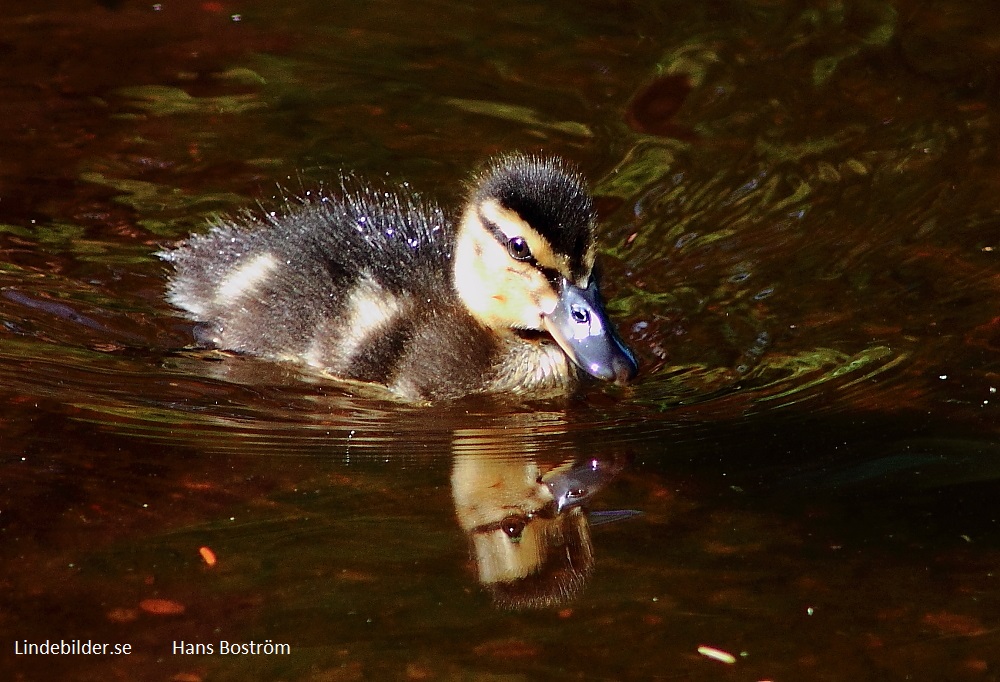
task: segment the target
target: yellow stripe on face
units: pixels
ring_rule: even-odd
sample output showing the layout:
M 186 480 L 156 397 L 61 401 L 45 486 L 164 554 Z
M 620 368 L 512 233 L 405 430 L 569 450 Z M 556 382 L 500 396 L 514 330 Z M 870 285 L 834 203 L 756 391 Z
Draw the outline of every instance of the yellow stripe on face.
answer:
M 489 199 L 479 205 L 479 211 L 483 218 L 497 227 L 509 239 L 516 237 L 521 237 L 526 241 L 536 262 L 539 266 L 556 270 L 563 276 L 568 278 L 570 271 L 570 261 L 568 255 L 556 254 L 548 241 L 514 211 L 501 206 L 496 200 Z
M 488 229 L 482 220 L 491 219 L 480 213 L 479 207 L 471 207 L 464 216 L 455 247 L 453 273 L 455 290 L 470 313 L 484 325 L 502 334 L 510 334 L 512 329 L 541 329 L 542 316 L 553 312 L 559 297 L 551 284 L 535 264 L 513 259 L 497 238 L 494 230 Z M 506 223 L 509 229 L 511 223 L 508 219 Z M 492 217 L 498 217 L 495 210 Z

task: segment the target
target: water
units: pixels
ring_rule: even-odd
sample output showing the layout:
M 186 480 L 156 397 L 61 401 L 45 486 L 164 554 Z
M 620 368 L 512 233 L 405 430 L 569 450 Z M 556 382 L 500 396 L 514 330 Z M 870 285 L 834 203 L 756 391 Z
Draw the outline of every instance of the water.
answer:
M 548 3 L 487 9 L 446 2 L 344 6 L 329 3 L 65 1 L 46 8 L 15 0 L 0 21 L 3 162 L 0 166 L 0 469 L 0 666 L 16 679 L 327 680 L 374 679 L 998 679 L 998 461 L 1000 224 L 997 208 L 997 33 L 986 3 L 772 2 L 679 6 Z M 349 173 L 401 183 L 457 207 L 469 173 L 492 154 L 513 149 L 542 150 L 571 158 L 591 180 L 602 216 L 604 287 L 623 336 L 642 358 L 643 374 L 629 389 L 595 389 L 569 402 L 514 406 L 482 401 L 414 408 L 355 394 L 276 365 L 189 349 L 192 329 L 162 300 L 166 268 L 153 254 L 221 212 L 280 208 L 283 198 Z M 470 548 L 464 504 L 498 485 L 538 495 L 536 480 L 574 462 L 614 471 L 581 507 L 556 520 L 582 568 L 556 604 L 510 610 L 510 595 L 483 586 L 485 558 Z M 16 646 L 62 639 L 131 644 L 130 655 L 20 655 Z M 289 644 L 288 655 L 223 656 L 219 641 Z M 177 643 L 214 645 L 211 655 L 183 655 Z M 699 646 L 728 651 L 735 663 L 713 660 Z M 607 512 L 640 511 L 608 524 Z

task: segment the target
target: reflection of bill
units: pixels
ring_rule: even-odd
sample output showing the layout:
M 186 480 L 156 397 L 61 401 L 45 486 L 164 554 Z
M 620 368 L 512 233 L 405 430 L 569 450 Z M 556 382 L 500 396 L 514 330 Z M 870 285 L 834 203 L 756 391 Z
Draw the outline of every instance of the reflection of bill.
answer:
M 452 491 L 460 524 L 470 538 L 481 584 L 488 589 L 497 604 L 507 608 L 545 607 L 565 602 L 580 592 L 592 571 L 594 559 L 587 516 L 580 506 L 622 470 L 622 464 L 593 459 L 577 463 L 570 461 L 543 473 L 535 460 L 528 456 L 471 453 L 455 455 L 452 473 Z

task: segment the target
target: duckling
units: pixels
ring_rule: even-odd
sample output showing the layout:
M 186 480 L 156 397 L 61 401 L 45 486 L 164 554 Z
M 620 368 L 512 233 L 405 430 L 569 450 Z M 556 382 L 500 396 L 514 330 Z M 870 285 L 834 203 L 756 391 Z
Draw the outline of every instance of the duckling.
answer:
M 459 523 L 469 538 L 480 582 L 498 606 L 512 609 L 549 607 L 570 600 L 584 588 L 593 570 L 594 554 L 587 517 L 579 504 L 563 504 L 552 494 L 551 485 L 559 485 L 560 472 L 543 473 L 538 463 L 527 454 L 506 453 L 500 457 L 488 452 L 455 452 L 451 478 L 453 498 Z
M 284 214 L 246 215 L 241 222 L 226 220 L 158 255 L 175 266 L 168 290 L 169 301 L 199 323 L 194 332 L 199 344 L 275 360 L 301 363 L 337 379 L 378 385 L 409 401 L 446 400 L 472 394 L 510 394 L 531 398 L 553 397 L 574 391 L 584 375 L 624 384 L 638 373 L 635 357 L 619 338 L 602 304 L 596 274 L 595 211 L 582 178 L 559 159 L 516 154 L 501 157 L 479 176 L 457 225 L 437 206 L 408 191 L 391 192 L 341 181 L 342 196 L 307 196 Z

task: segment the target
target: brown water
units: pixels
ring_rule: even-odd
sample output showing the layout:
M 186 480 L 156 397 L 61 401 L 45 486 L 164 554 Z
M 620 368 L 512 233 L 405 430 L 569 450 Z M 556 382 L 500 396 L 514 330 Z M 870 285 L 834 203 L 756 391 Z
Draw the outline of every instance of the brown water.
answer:
M 1000 680 L 1000 438 L 1000 121 L 1000 36 L 992 3 L 916 2 L 516 3 L 505 9 L 449 2 L 105 2 L 8 0 L 0 22 L 0 636 L 0 667 L 6 680 L 244 680 L 473 679 Z M 641 380 L 628 390 L 594 390 L 571 403 L 511 407 L 482 402 L 414 408 L 373 400 L 263 362 L 187 351 L 192 331 L 163 301 L 165 269 L 153 253 L 221 212 L 280 205 L 284 185 L 293 194 L 346 171 L 403 182 L 454 207 L 470 171 L 495 152 L 538 149 L 572 158 L 592 181 L 603 214 L 604 285 L 624 336 L 644 362 Z M 512 481 L 574 459 L 631 464 L 588 502 L 589 512 L 635 509 L 643 515 L 583 529 L 594 558 L 593 574 L 579 593 L 547 608 L 510 611 L 493 605 L 455 513 L 467 467 Z M 59 639 L 131 644 L 131 655 L 21 655 L 16 647 Z M 221 656 L 218 641 L 288 643 L 288 655 Z M 211 656 L 174 653 L 180 642 L 214 644 Z M 716 662 L 698 647 L 729 651 L 735 663 Z

